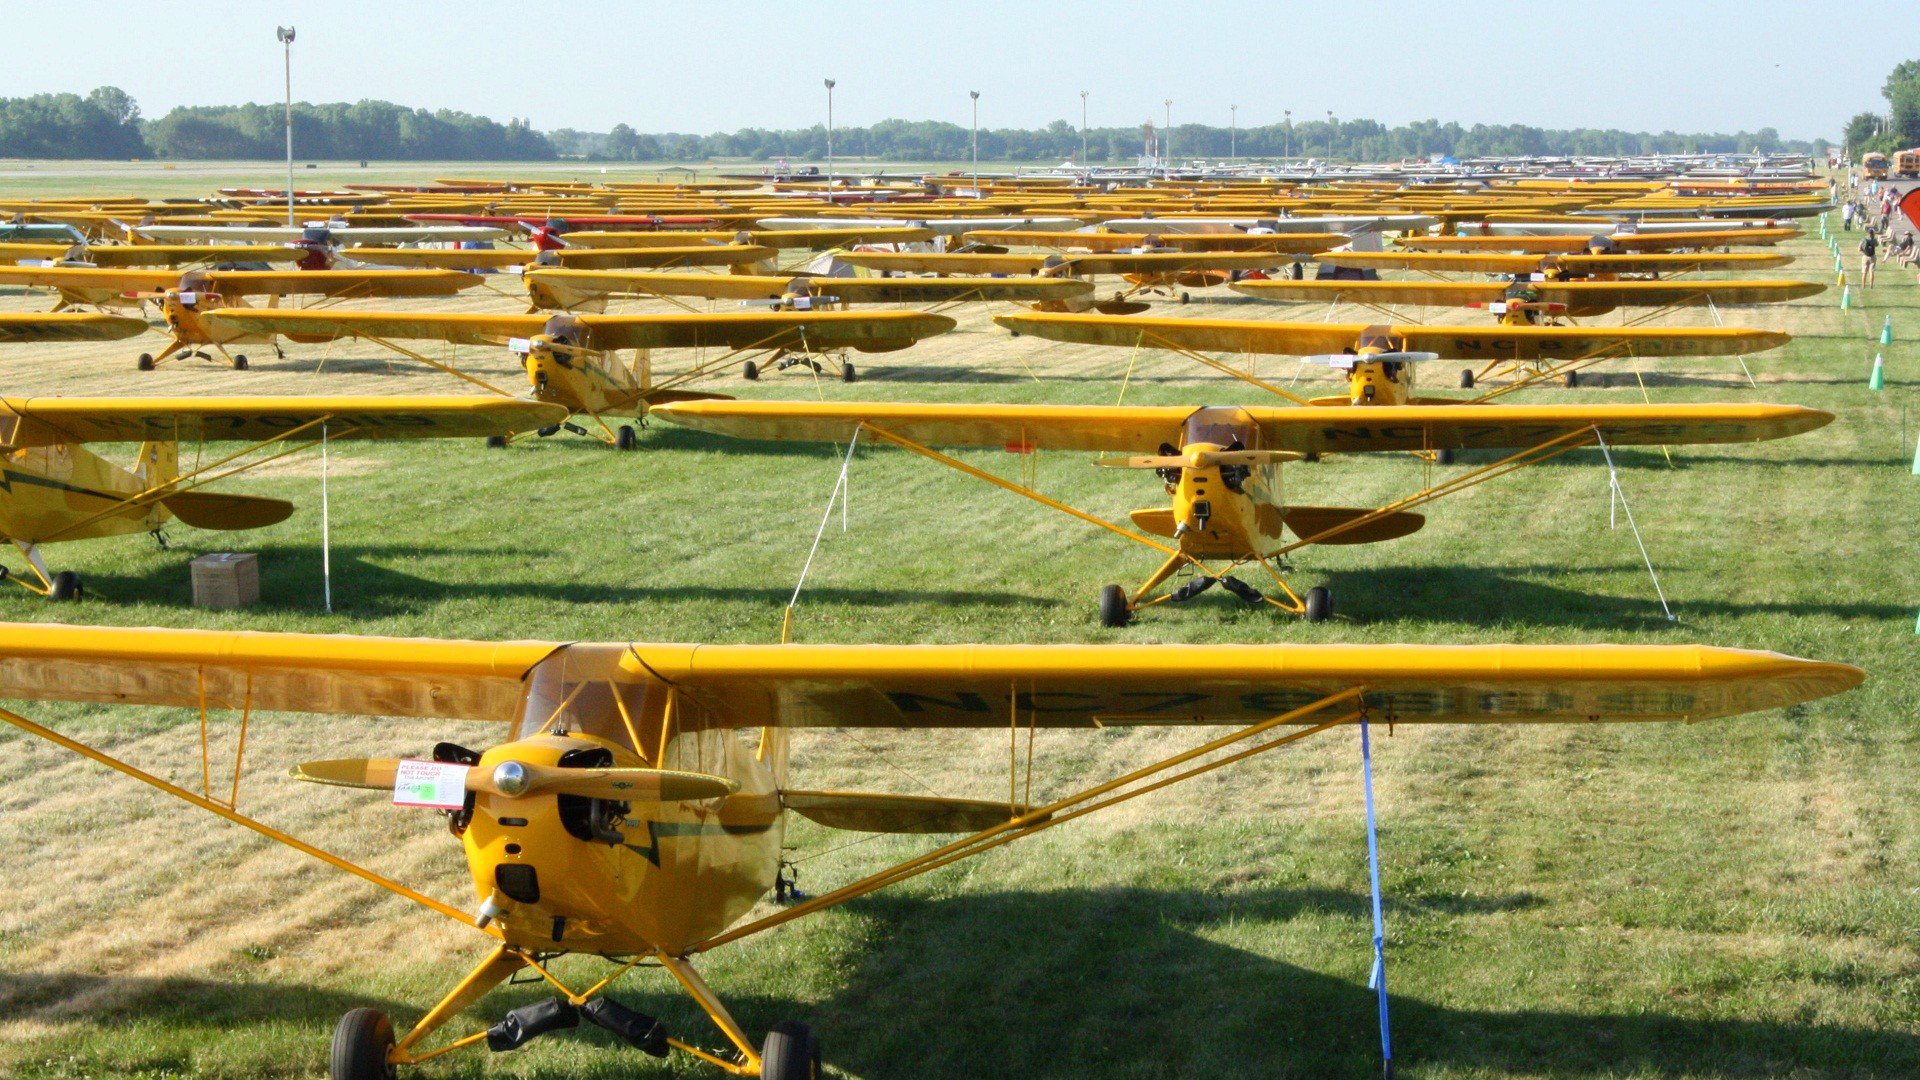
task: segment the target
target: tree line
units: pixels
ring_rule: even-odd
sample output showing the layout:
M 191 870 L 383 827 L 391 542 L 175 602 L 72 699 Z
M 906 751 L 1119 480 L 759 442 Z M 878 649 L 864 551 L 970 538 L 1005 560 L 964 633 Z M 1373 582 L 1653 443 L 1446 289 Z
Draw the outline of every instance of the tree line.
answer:
M 496 120 L 452 110 L 431 111 L 371 100 L 352 103 L 294 104 L 295 154 L 308 159 L 531 161 L 564 158 L 605 161 L 816 161 L 827 157 L 825 125 L 783 130 L 752 128 L 709 134 L 643 133 L 624 123 L 603 134 L 570 129 L 538 132 L 527 119 Z M 1451 156 L 1624 156 L 1658 153 L 1749 152 L 1823 153 L 1828 143 L 1783 140 L 1773 128 L 1724 134 L 1655 133 L 1424 121 L 1390 127 L 1372 120 L 1331 119 L 1238 128 L 1183 124 L 1158 134 L 1163 150 L 1174 159 L 1289 156 L 1374 161 Z M 102 87 L 87 95 L 50 94 L 0 99 L 0 156 L 46 158 L 276 159 L 284 154 L 285 115 L 281 105 L 181 106 L 154 120 L 144 119 L 132 98 L 117 88 Z M 990 161 L 1132 163 L 1146 151 L 1145 134 L 1139 127 L 1079 128 L 1061 119 L 1041 128 L 978 130 L 978 157 Z M 954 123 L 892 119 L 861 127 L 836 128 L 831 137 L 836 158 L 902 162 L 969 160 L 977 133 Z M 1908 106 L 1920 126 L 1920 84 L 1916 86 Z M 1909 81 L 1920 81 L 1920 61 L 1910 66 Z
M 1864 152 L 1877 151 L 1890 154 L 1898 150 L 1920 147 L 1920 60 L 1910 60 L 1895 66 L 1883 85 L 1882 94 L 1890 106 L 1886 113 L 1862 112 L 1851 118 L 1845 127 L 1845 143 L 1855 161 Z

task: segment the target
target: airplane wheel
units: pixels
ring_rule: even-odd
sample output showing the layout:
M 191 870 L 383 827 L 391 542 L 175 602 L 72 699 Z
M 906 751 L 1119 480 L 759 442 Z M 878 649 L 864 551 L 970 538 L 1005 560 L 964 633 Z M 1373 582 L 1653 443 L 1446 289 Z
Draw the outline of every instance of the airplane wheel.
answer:
M 749 381 L 758 380 L 760 372 L 758 364 L 753 361 L 748 361 L 743 365 L 742 372 L 742 376 Z
M 1570 371 L 1564 377 L 1564 386 L 1568 388 L 1573 388 L 1578 386 L 1579 382 L 1579 377 L 1577 372 Z
M 249 366 L 248 359 L 244 354 L 238 354 L 233 357 L 232 365 L 234 370 L 247 370 Z
M 1455 463 L 1456 455 L 1456 451 L 1449 449 L 1441 449 L 1436 452 L 1435 457 L 1436 464 L 1443 465 L 1450 465 Z
M 143 371 L 150 371 L 155 369 L 156 364 L 153 356 L 148 353 L 141 353 L 137 359 L 137 369 Z
M 783 1021 L 774 1025 L 763 1042 L 761 1080 L 817 1080 L 821 1070 L 821 1055 L 818 1041 L 808 1026 L 794 1021 Z
M 1190 293 L 1184 291 L 1179 294 L 1179 303 L 1184 305 L 1190 303 L 1191 301 Z
M 617 449 L 624 451 L 634 450 L 637 446 L 637 433 L 631 425 L 623 425 L 618 430 L 616 440 Z
M 49 595 L 50 599 L 56 601 L 71 601 L 81 599 L 84 595 L 84 589 L 79 575 L 73 571 L 61 571 L 53 576 Z
M 841 369 L 841 375 L 843 382 L 850 383 L 855 382 L 857 377 L 856 370 L 853 364 L 849 363 L 843 363 Z
M 505 448 L 508 444 L 506 436 L 500 435 L 492 435 L 486 437 L 485 442 L 486 447 L 490 449 L 496 449 Z
M 1126 627 L 1131 620 L 1132 613 L 1126 592 L 1118 585 L 1109 584 L 1101 590 L 1099 604 L 1101 626 L 1112 628 Z
M 388 1051 L 396 1044 L 391 1021 L 382 1012 L 368 1008 L 359 1008 L 347 1012 L 336 1027 L 331 1046 L 330 1063 L 330 1080 L 394 1080 L 397 1071 L 387 1060 Z
M 1330 591 L 1324 587 L 1315 587 L 1309 590 L 1305 598 L 1305 619 L 1310 622 L 1323 622 L 1331 615 L 1331 600 Z
M 1470 389 L 1474 387 L 1475 383 L 1474 372 L 1470 369 L 1463 369 L 1460 375 L 1459 386 L 1464 389 Z

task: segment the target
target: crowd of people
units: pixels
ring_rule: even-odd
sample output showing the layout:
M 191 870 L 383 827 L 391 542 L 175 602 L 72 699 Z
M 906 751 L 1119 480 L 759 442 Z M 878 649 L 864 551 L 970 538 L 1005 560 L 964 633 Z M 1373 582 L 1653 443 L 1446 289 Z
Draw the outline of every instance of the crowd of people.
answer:
M 1899 210 L 1899 192 L 1893 184 L 1876 178 L 1862 178 L 1858 172 L 1850 170 L 1846 177 L 1846 191 L 1842 194 L 1838 179 L 1830 181 L 1830 191 L 1840 203 L 1840 220 L 1843 233 L 1858 229 L 1864 233 L 1856 248 L 1860 256 L 1860 284 L 1864 287 L 1875 285 L 1877 264 L 1888 260 L 1911 271 L 1920 260 L 1920 251 L 1916 250 L 1915 228 Z

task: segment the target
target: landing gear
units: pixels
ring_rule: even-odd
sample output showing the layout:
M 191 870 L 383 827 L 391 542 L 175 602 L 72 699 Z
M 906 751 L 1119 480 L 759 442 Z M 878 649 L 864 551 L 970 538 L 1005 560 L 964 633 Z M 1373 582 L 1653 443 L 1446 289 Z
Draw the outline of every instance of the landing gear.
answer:
M 1467 389 L 1473 388 L 1475 384 L 1475 376 L 1472 369 L 1463 369 L 1460 374 L 1459 383 L 1460 388 Z
M 143 353 L 138 356 L 136 364 L 137 370 L 144 371 L 151 371 L 155 369 L 156 364 L 153 355 L 149 353 Z
M 818 1041 L 808 1026 L 794 1021 L 784 1021 L 774 1024 L 763 1042 L 760 1080 L 815 1080 L 820 1074 L 820 1049 Z
M 847 383 L 851 383 L 855 382 L 857 377 L 855 368 L 853 364 L 849 362 L 843 362 L 841 365 L 841 377 L 843 382 Z
M 1179 303 L 1183 305 L 1191 303 L 1191 297 L 1189 292 L 1183 291 L 1179 295 Z
M 1563 381 L 1566 388 L 1576 388 L 1579 384 L 1579 379 L 1578 372 L 1574 371 L 1570 371 L 1565 374 Z
M 245 354 L 235 354 L 232 359 L 232 366 L 234 370 L 248 370 L 249 366 L 248 359 Z
M 750 381 L 759 379 L 760 370 L 758 364 L 754 361 L 750 360 L 745 362 L 742 368 L 742 377 Z
M 1436 451 L 1434 459 L 1436 464 L 1441 465 L 1451 465 L 1455 463 L 1456 457 L 1456 451 L 1452 449 L 1441 449 Z
M 560 425 L 559 424 L 549 425 L 536 429 L 536 434 L 542 438 L 547 438 L 557 433 L 560 429 Z
M 637 447 L 637 433 L 631 425 L 622 425 L 618 430 L 616 438 L 616 448 L 622 451 L 631 451 Z
M 485 442 L 485 446 L 490 449 L 499 449 L 504 448 L 509 444 L 505 435 L 491 435 L 486 437 Z
M 1116 584 L 1109 584 L 1101 590 L 1099 602 L 1100 622 L 1103 627 L 1112 628 L 1120 628 L 1128 625 L 1132 614 L 1127 594 L 1122 587 Z
M 330 1080 L 394 1080 L 396 1073 L 394 1066 L 388 1062 L 388 1052 L 396 1043 L 391 1020 L 384 1014 L 371 1008 L 357 1008 L 345 1014 L 335 1029 L 330 1056 Z
M 1306 592 L 1304 607 L 1304 617 L 1309 622 L 1323 622 L 1331 615 L 1331 592 L 1325 587 L 1315 587 Z
M 84 595 L 84 589 L 79 575 L 75 571 L 60 571 L 53 576 L 48 595 L 49 599 L 56 601 L 71 601 L 81 599 Z

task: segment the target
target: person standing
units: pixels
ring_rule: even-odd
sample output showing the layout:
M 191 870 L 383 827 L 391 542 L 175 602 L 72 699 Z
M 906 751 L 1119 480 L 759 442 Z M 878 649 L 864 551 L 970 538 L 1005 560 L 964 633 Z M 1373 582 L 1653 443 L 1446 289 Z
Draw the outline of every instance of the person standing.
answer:
M 1878 250 L 1877 234 L 1869 227 L 1858 247 L 1861 256 L 1861 283 L 1864 288 L 1873 286 L 1875 281 L 1875 273 Z
M 1856 203 L 1850 199 L 1842 205 L 1841 214 L 1843 231 L 1852 231 L 1856 210 Z

